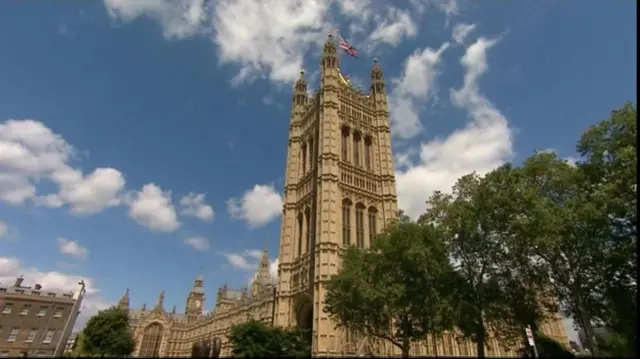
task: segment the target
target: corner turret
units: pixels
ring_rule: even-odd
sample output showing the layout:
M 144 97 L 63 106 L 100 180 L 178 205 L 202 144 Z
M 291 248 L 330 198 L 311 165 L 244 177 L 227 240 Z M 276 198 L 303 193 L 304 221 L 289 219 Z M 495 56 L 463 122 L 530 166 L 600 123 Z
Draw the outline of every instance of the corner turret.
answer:
M 127 288 L 124 295 L 121 298 L 118 303 L 117 308 L 119 309 L 128 311 L 129 310 L 130 302 L 129 292 L 129 288 Z

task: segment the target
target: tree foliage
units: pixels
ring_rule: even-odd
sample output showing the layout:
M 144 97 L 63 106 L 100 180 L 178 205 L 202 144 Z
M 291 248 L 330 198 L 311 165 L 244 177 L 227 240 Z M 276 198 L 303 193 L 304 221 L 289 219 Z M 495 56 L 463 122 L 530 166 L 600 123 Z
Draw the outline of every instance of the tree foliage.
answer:
M 518 194 L 518 178 L 511 165 L 505 165 L 482 178 L 474 173 L 460 178 L 454 186 L 451 194 L 436 192 L 429 200 L 429 211 L 420 219 L 420 223 L 437 225 L 445 234 L 447 250 L 455 268 L 458 279 L 456 325 L 464 335 L 476 343 L 478 356 L 483 358 L 488 335 L 493 334 L 506 348 L 519 341 L 524 327 L 542 320 L 546 312 L 539 295 L 544 289 L 543 279 L 533 267 L 527 264 L 526 253 L 512 245 L 518 242 L 519 223 L 525 209 L 522 204 L 513 200 Z
M 437 335 L 453 328 L 451 300 L 455 288 L 452 268 L 449 263 L 441 232 L 433 226 L 421 226 L 411 221 L 401 212 L 397 223 L 388 227 L 366 250 L 350 247 L 345 250 L 339 272 L 326 283 L 325 310 L 338 325 L 348 330 L 388 341 L 400 349 L 404 358 L 408 357 L 412 341 L 424 339 L 427 334 Z
M 136 346 L 129 325 L 129 317 L 127 311 L 113 307 L 108 309 L 101 311 L 90 319 L 82 333 L 81 341 L 83 354 L 88 355 L 95 355 L 120 357 L 130 355 Z
M 235 325 L 230 328 L 229 340 L 232 346 L 232 357 L 309 357 L 311 350 L 311 345 L 309 335 L 301 330 L 289 328 L 271 327 L 262 322 L 252 320 L 247 322 Z

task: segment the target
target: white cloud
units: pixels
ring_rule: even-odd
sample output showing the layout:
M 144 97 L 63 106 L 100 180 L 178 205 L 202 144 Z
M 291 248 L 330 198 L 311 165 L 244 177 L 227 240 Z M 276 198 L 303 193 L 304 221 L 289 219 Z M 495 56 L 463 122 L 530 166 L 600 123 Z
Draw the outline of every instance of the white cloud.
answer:
M 111 304 L 102 296 L 98 287 L 96 287 L 92 279 L 82 275 L 70 274 L 54 271 L 42 271 L 36 268 L 30 267 L 25 267 L 18 258 L 6 257 L 0 257 L 0 285 L 5 286 L 12 285 L 18 276 L 23 275 L 24 279 L 23 285 L 28 286 L 32 286 L 36 284 L 41 284 L 44 290 L 72 292 L 77 288 L 77 284 L 79 280 L 84 280 L 87 292 L 83 301 L 81 313 L 76 323 L 75 328 L 79 330 L 83 328 L 89 318 L 100 310 L 108 308 Z
M 206 251 L 210 248 L 210 244 L 207 238 L 206 238 L 199 236 L 193 236 L 195 237 L 191 237 L 185 238 L 184 243 L 190 246 L 196 250 L 201 252 Z
M 245 192 L 241 198 L 232 198 L 227 201 L 227 206 L 229 214 L 234 218 L 245 220 L 250 228 L 256 228 L 262 226 L 275 219 L 280 215 L 282 208 L 282 196 L 274 189 L 273 185 L 255 185 L 252 189 Z
M 385 15 L 377 14 L 374 17 L 375 21 L 377 24 L 376 28 L 370 33 L 368 40 L 375 43 L 397 45 L 406 37 L 413 37 L 417 34 L 418 28 L 411 16 L 410 10 L 401 10 L 396 8 L 390 7 Z
M 256 266 L 247 259 L 251 257 L 246 253 L 224 253 L 223 255 L 227 258 L 228 262 L 234 267 L 239 269 L 246 270 L 256 269 Z
M 103 0 L 107 10 L 112 17 L 120 19 L 124 21 L 130 21 L 140 16 L 146 15 L 160 23 L 162 27 L 165 38 L 182 38 L 201 33 L 207 21 L 207 11 L 204 0 Z
M 187 216 L 192 216 L 200 219 L 206 221 L 213 221 L 215 213 L 211 205 L 205 203 L 205 194 L 196 194 L 192 192 L 180 198 L 181 209 L 180 213 Z
M 467 36 L 475 29 L 476 25 L 474 24 L 467 24 L 461 23 L 454 26 L 452 36 L 453 40 L 458 44 L 464 44 L 464 42 Z
M 1 219 L 0 222 L 0 238 L 4 237 L 8 232 L 8 225 L 4 222 Z
M 68 205 L 75 214 L 90 214 L 118 204 L 118 198 L 125 184 L 124 176 L 118 171 L 112 168 L 98 168 L 86 175 L 79 169 L 74 168 L 69 164 L 74 158 L 76 150 L 59 135 L 54 133 L 41 122 L 28 120 L 9 120 L 0 124 L 0 200 L 14 205 L 23 204 L 29 199 L 38 204 L 56 207 Z M 38 197 L 34 184 L 44 178 L 58 186 L 59 191 Z
M 204 4 L 203 0 L 104 0 L 105 5 L 112 17 L 127 21 L 131 21 L 138 17 L 145 16 L 155 20 L 162 26 L 164 36 L 170 38 L 180 38 L 193 35 L 208 35 L 218 48 L 218 57 L 221 64 L 235 64 L 241 67 L 232 83 L 237 84 L 257 78 L 267 78 L 277 83 L 290 83 L 296 80 L 303 63 L 304 54 L 310 49 L 325 40 L 327 32 L 335 26 L 335 16 L 340 15 L 343 24 L 353 33 L 370 33 L 369 44 L 373 47 L 378 43 L 396 44 L 402 37 L 415 36 L 417 30 L 418 16 L 423 14 L 426 7 L 431 5 L 448 16 L 458 12 L 456 0 L 432 0 L 426 1 L 414 0 L 409 3 L 413 13 L 390 4 L 379 5 L 371 0 L 313 1 L 285 0 L 217 0 Z M 370 29 L 371 22 L 377 24 L 376 29 Z
M 393 89 L 389 95 L 390 121 L 393 135 L 406 139 L 416 136 L 422 129 L 419 116 L 420 109 L 428 100 L 436 98 L 436 80 L 440 72 L 439 67 L 442 54 L 448 47 L 449 43 L 444 43 L 436 50 L 430 48 L 418 49 L 406 59 L 400 77 L 392 80 Z
M 58 250 L 61 254 L 67 255 L 80 260 L 86 260 L 89 252 L 88 252 L 87 248 L 83 247 L 76 241 L 75 241 L 60 237 L 56 239 Z
M 451 90 L 451 99 L 453 104 L 466 110 L 471 120 L 462 128 L 456 130 L 444 138 L 436 138 L 428 142 L 421 144 L 418 159 L 409 165 L 396 171 L 399 206 L 414 218 L 425 212 L 426 201 L 436 189 L 447 192 L 459 177 L 474 171 L 483 174 L 509 160 L 513 153 L 512 144 L 512 135 L 507 120 L 497 108 L 479 92 L 478 79 L 487 70 L 486 51 L 497 43 L 497 41 L 480 38 L 468 47 L 460 62 L 466 71 L 463 86 L 457 90 Z
M 129 195 L 127 201 L 129 208 L 129 216 L 138 223 L 152 230 L 162 232 L 170 232 L 175 230 L 180 227 L 176 212 L 172 203 L 170 191 L 164 191 L 154 183 L 150 183 L 143 186 L 141 191 L 134 192 Z

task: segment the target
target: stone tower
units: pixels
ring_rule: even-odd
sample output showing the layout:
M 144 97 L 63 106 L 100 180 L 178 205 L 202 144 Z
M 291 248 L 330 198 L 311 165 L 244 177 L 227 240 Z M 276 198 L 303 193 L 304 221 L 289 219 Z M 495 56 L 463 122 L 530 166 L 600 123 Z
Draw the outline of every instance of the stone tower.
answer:
M 309 98 L 303 72 L 294 87 L 293 100 L 290 120 L 280 246 L 279 282 L 275 312 L 275 325 L 294 326 L 312 329 L 313 356 L 334 356 L 347 352 L 353 340 L 342 329 L 337 329 L 324 311 L 325 281 L 339 269 L 341 249 L 349 245 L 367 247 L 373 237 L 383 225 L 396 216 L 397 203 L 386 92 L 383 74 L 376 61 L 371 71 L 371 87 L 368 94 L 353 87 L 340 72 L 340 59 L 335 41 L 330 34 L 322 51 L 320 89 Z
M 185 310 L 185 314 L 187 317 L 188 322 L 192 322 L 199 318 L 203 313 L 202 308 L 204 303 L 205 295 L 203 289 L 203 278 L 201 274 L 196 277 L 192 289 L 189 294 L 186 301 Z

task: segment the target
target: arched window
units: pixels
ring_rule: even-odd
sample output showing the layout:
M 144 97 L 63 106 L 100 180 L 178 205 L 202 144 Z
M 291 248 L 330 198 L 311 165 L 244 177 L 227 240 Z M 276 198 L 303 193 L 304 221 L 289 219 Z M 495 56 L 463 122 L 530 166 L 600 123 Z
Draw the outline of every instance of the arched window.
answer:
M 355 210 L 356 216 L 356 244 L 358 248 L 364 248 L 364 213 L 365 207 L 362 203 L 358 203 Z
M 364 141 L 365 148 L 364 153 L 365 167 L 367 170 L 371 170 L 373 166 L 372 165 L 372 141 L 371 137 L 367 136 Z
M 311 225 L 312 227 L 311 218 L 311 212 L 310 208 L 307 207 L 305 211 L 306 223 L 306 238 L 305 249 L 305 253 L 310 249 L 311 245 L 311 232 L 312 234 Z
M 342 161 L 348 162 L 349 160 L 348 150 L 349 148 L 349 128 L 345 126 L 343 128 L 342 126 L 341 139 L 341 145 Z
M 303 143 L 301 152 L 302 158 L 302 166 L 301 173 L 304 174 L 306 173 L 307 161 L 307 147 L 305 143 L 304 145 Z
M 372 244 L 374 239 L 377 234 L 377 211 L 375 207 L 370 207 L 368 211 L 369 239 L 369 245 L 371 245 Z
M 343 246 L 349 246 L 351 243 L 350 235 L 351 229 L 351 217 L 350 219 L 351 211 L 351 202 L 347 199 L 343 200 L 342 223 L 342 230 L 343 228 L 342 238 Z
M 160 347 L 162 339 L 163 331 L 162 326 L 158 323 L 153 323 L 145 328 L 140 346 L 139 357 L 159 357 Z
M 353 163 L 357 166 L 361 166 L 361 137 L 360 133 L 356 132 L 354 132 L 353 139 Z
M 298 222 L 298 256 L 301 256 L 302 252 L 303 236 L 303 214 L 299 213 L 297 218 Z
M 309 152 L 309 160 L 310 170 L 313 170 L 315 162 L 315 157 L 314 159 L 315 152 L 314 143 L 314 139 L 310 137 L 309 142 L 308 148 Z

